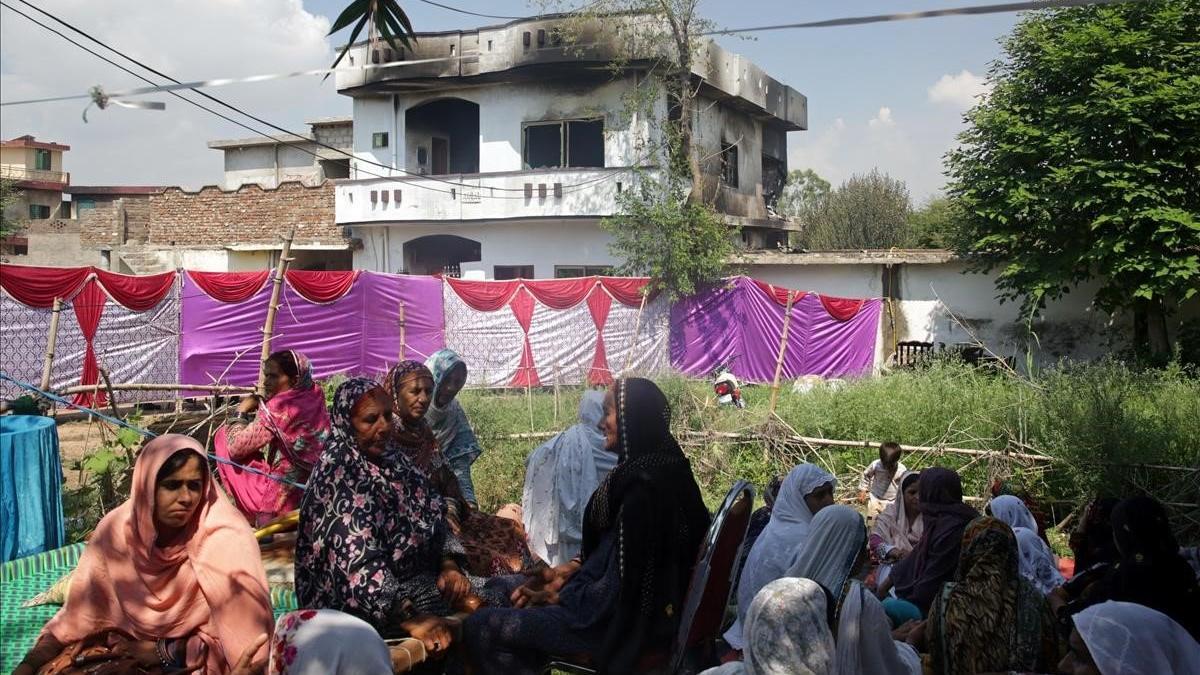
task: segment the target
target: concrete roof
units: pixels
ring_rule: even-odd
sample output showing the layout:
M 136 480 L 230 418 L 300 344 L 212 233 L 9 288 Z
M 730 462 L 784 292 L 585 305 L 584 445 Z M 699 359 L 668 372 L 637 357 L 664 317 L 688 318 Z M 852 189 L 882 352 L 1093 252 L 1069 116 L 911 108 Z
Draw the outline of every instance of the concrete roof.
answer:
M 736 263 L 751 265 L 833 265 L 856 264 L 940 264 L 956 260 L 957 256 L 954 252 L 940 249 L 877 249 L 875 250 L 842 250 L 791 252 L 777 251 L 746 251 L 735 254 Z
M 71 146 L 49 142 L 37 141 L 32 135 L 25 135 L 0 143 L 4 147 L 19 147 L 59 151 L 69 151 Z
M 330 117 L 322 117 L 306 120 L 305 123 L 311 126 L 338 125 L 345 124 L 353 124 L 353 116 L 332 116 Z
M 165 186 L 86 186 L 72 185 L 63 189 L 64 193 L 76 195 L 142 195 L 155 194 L 163 190 Z
M 212 140 L 207 143 L 208 147 L 212 149 L 229 149 L 241 147 L 245 147 L 271 145 L 281 144 L 276 138 L 285 140 L 288 142 L 294 142 L 315 141 L 310 135 L 299 136 L 290 134 L 286 135 L 282 134 L 273 134 L 275 138 L 271 138 L 264 136 L 250 138 L 234 139 Z

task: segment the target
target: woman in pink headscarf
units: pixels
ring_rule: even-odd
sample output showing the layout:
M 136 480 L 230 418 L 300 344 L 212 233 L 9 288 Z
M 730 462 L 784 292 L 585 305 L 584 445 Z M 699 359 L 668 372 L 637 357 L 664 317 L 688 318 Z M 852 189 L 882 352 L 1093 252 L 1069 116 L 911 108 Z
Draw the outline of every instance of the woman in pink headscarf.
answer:
M 279 516 L 298 509 L 303 492 L 295 484 L 305 484 L 330 435 L 330 422 L 322 389 L 313 382 L 311 364 L 304 355 L 290 349 L 272 353 L 264 363 L 266 399 L 260 408 L 258 396 L 245 397 L 234 417 L 213 436 L 215 455 L 262 472 L 257 473 L 224 463 L 219 466 L 221 480 L 251 524 L 259 528 Z M 257 409 L 257 417 L 252 421 L 249 415 Z M 277 478 L 284 478 L 292 483 L 282 482 Z
M 15 673 L 56 672 L 85 660 L 110 661 L 115 672 L 191 669 L 206 675 L 259 673 L 265 665 L 265 646 L 272 628 L 272 612 L 265 573 L 253 531 L 210 477 L 202 446 L 192 438 L 173 434 L 157 437 L 142 449 L 134 469 L 130 498 L 102 519 L 89 541 L 73 577 L 65 605 L 46 626 L 37 643 L 22 662 Z

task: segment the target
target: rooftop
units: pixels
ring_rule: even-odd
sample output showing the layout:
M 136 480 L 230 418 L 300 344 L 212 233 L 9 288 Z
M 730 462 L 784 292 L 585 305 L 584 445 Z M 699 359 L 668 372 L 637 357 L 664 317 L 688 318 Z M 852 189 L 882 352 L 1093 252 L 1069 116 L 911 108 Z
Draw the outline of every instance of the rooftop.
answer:
M 353 124 L 353 116 L 332 116 L 330 117 L 322 117 L 306 120 L 305 123 L 311 126 L 324 126 L 350 124 Z
M 778 251 L 747 251 L 739 253 L 737 262 L 750 265 L 827 265 L 850 264 L 941 264 L 957 259 L 957 255 L 952 251 L 940 249 L 875 249 L 864 250 L 798 251 L 794 252 Z
M 33 135 L 25 135 L 13 139 L 1 142 L 0 146 L 8 148 L 30 148 L 57 151 L 66 151 L 70 150 L 70 146 L 51 142 L 37 141 Z
M 155 194 L 163 190 L 165 186 L 86 186 L 72 185 L 64 188 L 63 192 L 74 195 L 144 195 Z

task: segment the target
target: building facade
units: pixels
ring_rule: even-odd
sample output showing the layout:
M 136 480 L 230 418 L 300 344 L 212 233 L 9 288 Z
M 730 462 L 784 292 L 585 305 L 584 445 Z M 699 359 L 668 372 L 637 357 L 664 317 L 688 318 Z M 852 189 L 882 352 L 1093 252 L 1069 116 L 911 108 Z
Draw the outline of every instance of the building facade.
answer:
M 306 135 L 273 134 L 274 138 L 260 137 L 245 139 L 210 141 L 207 147 L 222 151 L 224 160 L 224 176 L 223 187 L 227 190 L 235 190 L 245 184 L 257 184 L 265 188 L 274 188 L 286 182 L 296 181 L 309 186 L 318 185 L 326 179 L 348 178 L 349 174 L 349 154 L 352 149 L 352 117 L 321 118 L 307 121 L 311 131 Z
M 569 47 L 556 39 L 560 18 L 542 17 L 477 30 L 420 34 L 411 53 L 359 44 L 350 49 L 348 64 L 368 67 L 337 74 L 338 92 L 353 98 L 353 154 L 349 179 L 336 181 L 336 220 L 356 238 L 355 268 L 416 274 L 442 273 L 474 278 L 561 277 L 599 273 L 619 263 L 609 250 L 610 237 L 599 224 L 618 210 L 618 196 L 641 180 L 655 180 L 663 153 L 659 128 L 669 113 L 664 92 L 652 79 L 649 59 L 628 61 L 616 75 L 610 67 L 619 50 L 609 26 L 592 25 Z M 710 43 L 696 59 L 693 79 L 698 90 L 694 126 L 694 149 L 700 159 L 705 193 L 730 223 L 742 226 L 742 243 L 748 248 L 771 248 L 783 243 L 795 225 L 772 210 L 787 171 L 786 133 L 807 127 L 807 102 L 803 95 L 771 78 L 755 65 Z M 648 114 L 631 113 L 626 101 L 644 91 L 652 92 Z

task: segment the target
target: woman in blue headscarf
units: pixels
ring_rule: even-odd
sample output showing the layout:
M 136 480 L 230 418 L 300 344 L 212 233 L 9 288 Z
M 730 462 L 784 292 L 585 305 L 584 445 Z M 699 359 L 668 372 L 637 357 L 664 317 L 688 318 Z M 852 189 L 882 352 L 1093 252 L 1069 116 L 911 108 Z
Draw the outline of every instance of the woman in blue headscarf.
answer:
M 473 505 L 477 504 L 471 473 L 471 466 L 482 452 L 481 448 L 464 412 L 456 397 L 465 384 L 467 375 L 467 366 L 457 353 L 449 349 L 442 349 L 430 356 L 426 364 L 432 373 L 434 381 L 434 396 L 425 417 L 435 435 L 441 454 L 458 479 L 463 498 Z

